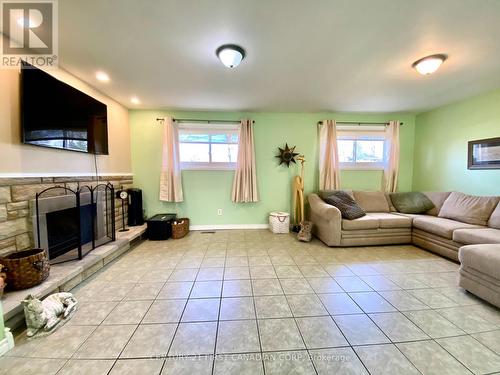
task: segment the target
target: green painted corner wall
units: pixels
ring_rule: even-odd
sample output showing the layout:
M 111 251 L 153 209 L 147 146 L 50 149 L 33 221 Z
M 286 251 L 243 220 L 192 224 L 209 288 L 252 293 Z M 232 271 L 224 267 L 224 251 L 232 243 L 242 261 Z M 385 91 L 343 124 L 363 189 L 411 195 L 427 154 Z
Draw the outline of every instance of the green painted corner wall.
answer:
M 0 341 L 4 339 L 5 337 L 5 330 L 4 326 L 3 313 L 2 303 L 0 300 Z
M 158 213 L 175 212 L 179 215 L 189 217 L 194 225 L 243 224 L 265 224 L 270 211 L 291 211 L 291 183 L 294 176 L 300 173 L 298 165 L 288 168 L 278 165 L 276 157 L 277 147 L 286 143 L 296 146 L 298 151 L 304 154 L 307 160 L 305 172 L 305 194 L 316 191 L 318 186 L 317 121 L 327 118 L 333 118 L 339 121 L 385 121 L 396 118 L 404 123 L 401 133 L 401 160 L 399 190 L 404 191 L 411 190 L 413 173 L 414 137 L 415 116 L 411 114 L 365 114 L 321 113 L 254 113 L 232 112 L 174 112 L 147 110 L 130 110 L 132 164 L 135 185 L 143 190 L 144 207 L 148 216 Z M 154 119 L 168 115 L 181 118 L 214 119 L 231 119 L 250 118 L 255 120 L 254 136 L 255 140 L 257 172 L 260 203 L 236 204 L 231 202 L 230 196 L 234 171 L 182 171 L 184 202 L 175 204 L 159 201 L 159 179 L 161 163 L 162 129 Z M 341 175 L 343 188 L 365 190 L 381 190 L 382 171 L 343 171 Z M 223 216 L 217 216 L 217 208 L 223 208 Z
M 414 163 L 413 190 L 422 191 L 449 191 L 454 190 L 477 195 L 500 195 L 500 170 L 467 170 L 467 157 L 468 141 L 496 137 L 500 137 L 500 89 L 492 92 L 448 105 L 417 115 L 415 130 L 415 150 Z

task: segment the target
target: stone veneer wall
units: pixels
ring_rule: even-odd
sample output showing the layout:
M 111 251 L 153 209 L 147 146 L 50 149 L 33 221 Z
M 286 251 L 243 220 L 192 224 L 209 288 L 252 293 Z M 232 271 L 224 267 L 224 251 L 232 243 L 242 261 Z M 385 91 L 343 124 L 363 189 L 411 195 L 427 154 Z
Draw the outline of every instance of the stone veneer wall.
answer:
M 86 185 L 90 186 L 94 186 L 98 183 L 112 183 L 115 189 L 132 187 L 133 181 L 133 176 L 100 176 L 98 182 L 96 176 L 89 176 L 79 177 L 37 177 L 15 178 L 0 178 L 0 256 L 4 256 L 11 253 L 31 248 L 34 246 L 32 222 L 32 215 L 30 212 L 30 201 L 35 199 L 35 194 L 47 188 L 55 186 L 64 186 L 74 190 Z M 120 229 L 122 225 L 122 220 L 121 201 L 117 199 L 115 203 L 116 229 Z M 52 195 L 64 194 L 64 190 L 54 190 Z

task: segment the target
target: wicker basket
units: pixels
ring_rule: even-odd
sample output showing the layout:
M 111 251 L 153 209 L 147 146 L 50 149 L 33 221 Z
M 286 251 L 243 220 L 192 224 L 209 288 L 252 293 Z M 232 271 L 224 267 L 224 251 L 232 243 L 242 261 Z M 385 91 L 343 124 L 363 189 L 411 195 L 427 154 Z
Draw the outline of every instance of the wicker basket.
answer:
M 289 213 L 283 212 L 271 212 L 269 216 L 269 227 L 271 231 L 271 232 L 279 234 L 280 233 L 289 233 L 290 221 L 290 217 Z
M 172 238 L 174 239 L 178 239 L 182 238 L 188 234 L 189 232 L 189 219 L 187 218 L 178 218 L 172 222 Z
M 0 264 L 0 299 L 2 298 L 4 289 L 5 289 L 6 283 L 6 274 L 3 270 L 3 268 L 4 268 L 2 264 Z
M 3 264 L 7 277 L 6 281 L 8 290 L 17 290 L 29 288 L 38 285 L 48 278 L 50 269 L 50 265 L 47 258 L 46 253 L 43 249 L 34 249 L 25 251 L 14 253 L 0 259 L 0 263 Z

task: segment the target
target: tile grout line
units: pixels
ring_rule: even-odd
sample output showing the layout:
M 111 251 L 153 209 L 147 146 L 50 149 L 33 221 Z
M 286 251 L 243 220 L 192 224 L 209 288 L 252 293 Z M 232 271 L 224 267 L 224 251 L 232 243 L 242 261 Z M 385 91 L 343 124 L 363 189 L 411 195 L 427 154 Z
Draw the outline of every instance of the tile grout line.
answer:
M 187 306 L 188 300 L 189 302 L 189 297 L 194 287 L 194 281 L 191 286 L 190 290 L 183 308 L 182 312 L 179 316 L 179 322 L 177 322 L 173 335 L 166 353 L 166 358 L 165 358 L 160 370 L 160 375 L 163 370 L 166 364 L 168 357 L 168 355 L 170 351 L 181 323 L 182 317 Z M 170 273 L 169 277 L 165 283 L 166 286 L 166 284 L 170 278 L 171 274 Z M 185 251 L 184 250 L 183 255 L 187 252 Z M 198 271 L 197 274 L 198 276 Z
M 413 362 L 401 351 L 397 345 L 382 329 L 369 315 L 369 313 L 365 312 L 361 306 L 353 299 L 351 298 L 353 301 L 370 320 L 386 337 L 390 341 L 390 345 L 391 345 L 397 349 L 420 374 L 421 372 Z M 378 291 L 374 289 L 374 292 L 391 306 L 398 312 L 404 316 L 413 324 L 425 334 L 428 335 L 408 318 L 399 309 L 384 298 Z M 369 372 L 367 367 L 359 356 L 357 352 L 353 346 L 352 349 L 356 354 L 367 370 Z M 378 344 L 373 344 L 376 345 Z
M 97 326 L 93 332 L 87 338 L 78 348 L 72 355 L 58 372 L 64 368 L 69 361 L 73 359 L 78 360 L 74 357 L 78 351 L 90 338 L 97 329 L 102 326 L 104 322 L 111 314 L 121 303 L 125 301 L 126 295 L 125 293 L 124 296 L 118 301 L 116 305 Z M 106 270 L 108 270 L 120 260 L 121 256 L 115 259 L 107 265 Z M 109 374 L 117 361 L 121 352 L 116 358 L 112 359 L 114 361 L 108 372 Z M 88 282 L 95 280 L 99 276 L 95 272 L 92 276 L 96 275 L 94 279 Z M 138 283 L 139 282 L 134 282 L 133 289 Z M 135 248 L 126 252 L 129 253 L 137 247 L 133 247 Z M 128 343 L 128 341 L 122 349 L 123 350 Z M 133 332 L 129 339 L 129 341 L 133 334 Z M 102 272 L 105 272 L 104 268 Z M 134 331 L 137 329 L 138 325 Z M 148 271 L 144 271 L 144 273 L 146 272 Z
M 168 280 L 169 279 L 167 279 L 159 290 L 155 297 L 152 301 L 147 310 L 142 317 L 134 330 L 118 355 L 115 361 L 111 367 L 108 372 L 109 375 L 113 369 L 118 361 L 120 360 L 120 357 L 127 346 L 128 345 L 139 328 L 142 322 L 149 311 L 153 305 L 156 299 L 160 292 L 163 288 Z M 165 363 L 166 359 L 163 359 L 163 362 L 160 371 L 162 370 Z M 126 301 L 127 301 L 124 296 L 124 299 L 119 303 Z M 140 283 L 136 283 L 134 287 L 138 285 Z M 143 276 L 148 272 L 146 270 Z M 166 357 L 168 353 L 168 351 L 165 356 Z M 173 337 L 172 335 L 172 339 L 173 341 Z M 146 358 L 142 358 L 140 359 L 144 359 Z M 134 358 L 129 358 L 132 359 Z
M 284 290 L 281 281 L 279 277 L 277 277 L 278 283 L 279 283 L 283 292 L 284 296 L 293 318 L 296 327 L 299 334 L 304 345 L 304 347 L 308 355 L 309 360 L 316 374 L 318 374 L 318 371 L 314 362 L 311 352 L 306 343 L 294 313 L 291 308 L 289 302 L 287 295 Z M 277 276 L 276 270 L 274 265 L 272 265 L 274 271 L 276 275 Z M 296 265 L 301 273 L 303 272 L 300 269 L 297 264 L 294 265 Z M 304 279 L 306 283 L 310 286 L 309 282 L 305 279 Z M 314 291 L 312 287 L 310 288 Z M 295 263 L 295 260 L 293 260 L 294 262 Z
M 457 356 L 452 353 L 442 345 L 436 340 L 434 340 L 438 346 L 442 348 L 444 350 L 452 357 L 464 367 L 470 371 L 471 373 L 476 374 L 469 366 L 458 358 L 457 357 Z M 479 345 L 483 346 L 488 350 L 494 354 L 497 354 L 494 352 L 489 348 L 481 343 L 471 335 L 469 333 L 467 336 L 471 337 L 471 339 L 475 340 Z
M 425 339 L 419 340 L 399 341 L 395 342 L 386 335 L 391 342 L 404 357 L 414 366 L 416 370 L 420 372 L 417 367 L 400 349 L 397 344 L 411 342 L 428 341 L 432 341 L 441 347 L 456 360 L 460 363 L 467 369 L 473 372 L 472 370 L 468 368 L 465 364 L 460 361 L 451 353 L 439 344 L 436 339 L 430 336 L 409 318 L 404 314 L 405 313 L 394 306 L 395 310 L 400 313 L 407 319 L 416 327 L 429 337 L 430 340 Z M 434 311 L 438 309 L 433 308 L 417 297 L 405 290 L 404 291 L 408 294 L 429 308 L 430 309 L 412 310 L 404 310 L 407 311 Z M 385 334 L 385 333 L 370 316 L 369 313 L 365 313 L 372 322 Z M 467 335 L 463 335 L 451 336 L 453 337 L 468 336 L 472 336 L 470 334 L 464 331 Z M 381 295 L 380 295 L 379 291 L 374 289 L 374 290 L 381 298 L 386 299 Z M 421 289 L 429 289 L 434 290 L 434 288 L 431 287 L 427 288 L 418 288 Z M 449 322 L 453 325 L 460 329 L 460 327 L 456 326 L 453 322 Z M 463 307 L 461 306 L 454 306 L 449 308 Z M 364 310 L 358 305 L 361 309 L 364 313 Z M 446 317 L 442 317 L 449 321 Z M 387 302 L 392 305 L 388 300 Z M 357 304 L 355 300 L 353 301 Z
M 222 305 L 223 286 L 223 280 L 221 283 L 221 287 L 219 300 L 218 313 L 216 325 L 215 337 L 214 344 L 213 355 L 213 359 L 211 373 L 213 375 L 215 371 L 216 360 L 217 350 L 217 346 L 219 327 L 221 309 Z M 225 271 L 226 267 L 225 266 L 227 258 L 227 243 L 226 246 L 226 251 L 222 277 L 224 280 Z
M 306 281 L 309 285 L 313 291 L 315 295 L 323 306 L 324 309 L 329 313 L 329 317 L 333 322 L 339 331 L 342 335 L 349 346 L 348 346 L 352 351 L 358 359 L 359 361 L 366 370 L 369 375 L 371 373 L 370 372 L 368 368 L 364 362 L 363 362 L 354 348 L 349 341 L 344 333 L 338 325 L 333 316 L 327 308 L 327 307 L 323 302 L 319 296 L 316 291 L 312 286 L 307 278 L 306 277 Z M 332 277 L 331 277 L 341 289 L 345 291 L 343 287 Z M 320 266 L 326 273 L 326 270 L 320 265 Z M 302 269 L 301 271 L 299 267 L 299 269 L 302 274 Z M 346 291 L 346 295 L 348 295 L 347 293 Z M 361 311 L 363 311 L 362 308 Z
M 413 295 L 412 293 L 408 292 L 408 290 L 417 290 L 421 289 L 436 290 L 436 288 L 444 288 L 442 287 L 436 286 L 438 287 L 433 287 L 429 285 L 427 288 L 411 288 L 407 289 L 403 288 L 401 289 L 414 298 L 415 298 L 421 302 L 425 305 L 425 302 L 414 296 Z M 194 280 L 190 290 L 190 292 L 186 301 L 183 312 L 182 311 L 181 318 L 184 313 L 187 303 L 187 301 L 196 299 L 190 297 L 195 284 L 197 279 L 197 277 L 201 269 L 201 263 L 197 268 L 197 275 Z M 440 293 L 440 294 L 458 304 L 456 307 L 472 306 L 475 305 L 481 306 L 482 305 L 478 303 L 476 304 L 471 303 L 470 305 L 468 304 L 464 304 L 456 302 L 450 298 L 443 294 L 438 290 L 436 292 Z M 456 326 L 454 322 L 449 321 L 445 316 L 441 315 L 437 309 L 431 307 L 430 309 L 416 310 L 419 311 L 435 311 L 447 321 L 454 326 Z M 321 261 L 318 261 L 318 257 L 316 257 L 310 253 L 310 249 L 305 249 L 307 250 L 302 250 L 308 253 L 308 255 L 312 257 L 321 268 L 324 268 Z M 405 312 L 398 309 L 395 311 L 400 313 L 414 325 L 421 330 L 423 330 L 406 315 Z M 79 349 L 87 340 L 88 338 L 78 347 L 75 352 L 70 358 L 66 360 L 62 367 L 57 371 L 62 371 L 60 370 L 65 367 L 68 361 L 73 358 L 74 355 Z M 384 335 L 386 335 L 384 331 L 371 319 L 370 315 L 362 309 L 361 308 L 362 313 L 360 314 L 365 315 L 367 315 L 369 319 L 374 323 L 377 328 L 381 330 Z M 220 301 L 219 306 L 219 315 L 217 319 L 217 327 L 218 327 L 220 319 L 221 306 L 222 300 L 222 295 L 219 298 Z M 108 314 L 103 320 L 104 321 L 112 312 L 120 303 L 126 301 L 123 297 L 114 308 Z M 420 261 L 433 262 L 436 260 L 434 259 L 426 259 L 414 258 Z M 169 346 L 171 346 L 175 337 L 175 334 L 181 322 L 179 321 L 177 324 L 176 331 L 173 336 Z M 472 336 L 472 333 L 465 332 L 465 334 L 463 335 L 451 336 L 452 337 L 468 336 Z M 129 342 L 138 327 L 142 322 L 147 312 L 146 313 L 141 320 L 141 321 L 134 331 L 133 335 L 129 338 Z M 182 254 L 181 256 L 179 253 L 179 255 L 182 260 L 182 255 L 186 255 L 186 253 L 188 253 L 191 251 L 187 250 L 183 250 Z M 158 293 L 149 307 L 148 312 L 150 310 L 152 305 L 157 300 Z M 437 271 L 434 273 L 438 274 L 443 273 L 447 273 L 451 274 L 452 272 Z M 488 330 L 483 332 L 490 332 L 498 330 L 498 324 L 495 329 Z M 252 298 L 254 299 L 255 297 L 253 289 L 253 283 L 251 281 L 252 290 Z M 385 298 L 379 294 L 380 290 L 374 290 L 374 292 L 378 294 L 378 295 L 385 300 Z M 396 346 L 397 347 L 396 343 L 402 343 L 400 342 L 393 342 L 389 337 L 389 342 L 390 340 L 391 344 Z M 294 319 L 296 325 L 298 326 L 297 323 L 295 314 L 292 311 L 292 315 Z M 434 341 L 435 342 L 439 345 L 439 344 L 436 340 L 442 338 L 437 338 L 435 339 L 431 337 L 430 341 Z M 348 292 L 342 287 L 341 287 L 344 291 L 350 298 L 350 292 Z M 365 282 L 360 276 L 363 276 L 361 275 L 355 274 L 355 276 Z M 360 345 L 350 345 L 349 347 L 353 349 Z M 287 305 L 288 303 L 288 295 L 284 293 L 285 298 L 287 301 Z M 276 278 L 280 284 L 281 286 L 281 278 L 277 277 Z M 303 342 L 304 340 L 302 334 L 299 328 L 298 327 L 296 328 L 299 329 L 299 334 L 300 332 Z M 310 284 L 308 278 L 304 276 L 303 278 Z M 380 274 L 380 276 L 387 278 L 386 275 L 388 274 Z M 140 284 L 140 281 L 135 281 L 134 285 Z M 313 288 L 314 292 L 314 296 L 315 294 L 317 298 L 319 296 Z M 414 342 L 423 341 L 421 340 L 417 340 L 413 341 L 405 341 L 408 342 Z M 187 269 L 185 268 L 177 268 L 178 266 L 177 264 L 174 269 Z M 297 249 L 294 248 L 292 252 L 296 254 Z M 335 320 L 332 318 L 335 316 L 329 315 L 331 317 L 335 324 L 336 324 Z M 329 274 L 331 279 L 335 280 L 336 279 L 330 275 L 332 274 Z M 113 366 L 113 368 L 116 363 L 118 359 L 115 359 L 115 364 L 114 362 Z M 256 308 L 254 302 L 254 310 L 256 314 Z M 484 318 L 484 320 L 491 322 L 491 320 Z M 260 332 L 258 332 L 259 340 L 260 343 Z M 99 327 L 104 324 L 101 323 L 96 327 Z M 207 251 L 204 252 L 204 257 L 206 257 L 206 255 Z M 225 280 L 221 280 L 223 286 Z M 267 254 L 269 255 L 266 256 L 271 257 L 266 249 Z M 322 300 L 320 298 L 320 302 L 324 305 Z M 224 271 L 222 272 L 225 272 L 226 267 L 224 265 Z M 167 282 L 164 282 L 162 287 L 162 289 L 165 284 Z M 127 341 L 127 343 L 122 350 L 122 352 L 128 343 Z M 450 352 L 451 357 L 452 357 L 456 359 Z M 428 273 L 422 272 L 420 273 L 422 274 L 426 274 Z M 381 264 L 385 261 L 380 260 Z M 248 253 L 247 253 L 246 257 L 249 258 Z M 350 314 L 341 314 L 344 315 L 352 315 Z M 453 287 L 447 286 L 445 287 L 449 288 Z M 356 302 L 355 300 L 354 303 L 359 306 Z M 308 266 L 309 263 L 304 264 Z M 342 334 L 344 333 L 339 329 Z M 258 321 L 257 317 L 256 315 L 256 320 Z M 217 336 L 218 328 L 217 330 L 216 334 Z M 89 336 L 89 338 L 92 334 L 92 332 Z M 262 352 L 262 346 L 261 348 L 261 354 Z M 194 268 L 192 267 L 186 267 L 189 268 Z M 310 294 L 309 292 L 305 295 Z M 408 310 L 411 311 L 416 311 L 414 310 Z M 476 341 L 478 340 L 473 337 Z M 308 350 L 307 347 L 306 345 L 306 350 Z M 274 269 L 274 265 L 272 263 L 273 267 Z M 216 351 L 216 345 L 215 347 L 214 351 L 215 349 Z M 165 360 L 164 362 L 163 366 L 165 364 Z M 364 365 L 362 361 L 360 362 Z M 344 263 L 339 263 L 342 264 L 346 264 Z M 250 266 L 247 267 L 250 269 Z M 252 281 L 252 278 L 249 280 Z M 221 294 L 222 294 L 222 290 L 221 289 Z M 322 256 L 321 254 L 318 256 Z M 378 344 L 374 344 L 372 345 L 376 345 Z M 391 304 L 390 302 L 387 303 Z M 271 248 L 268 249 L 271 250 Z M 346 262 L 345 259 L 344 262 Z M 458 325 L 457 328 L 459 328 Z M 177 252 L 175 253 L 178 254 Z M 230 298 L 232 297 L 227 297 Z M 479 331 L 482 332 L 484 331 Z
M 253 280 L 250 279 L 250 284 L 252 296 L 252 304 L 254 308 L 255 319 L 257 327 L 257 334 L 258 338 L 262 361 L 263 373 L 265 375 L 266 371 L 263 351 L 260 332 L 259 320 L 257 315 L 257 311 L 255 301 L 255 295 L 254 291 Z M 266 252 L 267 254 L 267 249 Z

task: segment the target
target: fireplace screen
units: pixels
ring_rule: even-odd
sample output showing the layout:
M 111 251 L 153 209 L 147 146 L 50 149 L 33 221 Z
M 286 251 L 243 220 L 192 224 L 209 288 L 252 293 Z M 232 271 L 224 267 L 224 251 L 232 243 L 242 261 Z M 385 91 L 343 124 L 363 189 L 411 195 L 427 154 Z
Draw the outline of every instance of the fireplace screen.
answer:
M 38 247 L 47 251 L 49 259 L 52 264 L 71 260 L 80 259 L 95 248 L 111 241 L 115 240 L 114 190 L 112 184 L 100 184 L 92 187 L 84 186 L 75 191 L 66 187 L 58 186 L 47 189 L 36 195 L 36 210 L 34 220 L 34 225 Z

